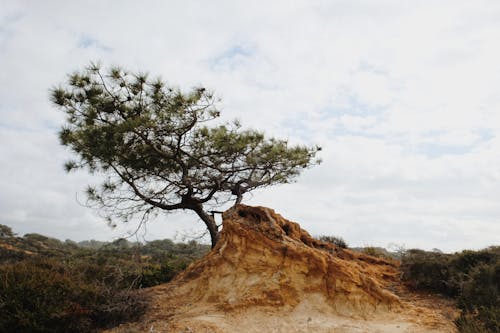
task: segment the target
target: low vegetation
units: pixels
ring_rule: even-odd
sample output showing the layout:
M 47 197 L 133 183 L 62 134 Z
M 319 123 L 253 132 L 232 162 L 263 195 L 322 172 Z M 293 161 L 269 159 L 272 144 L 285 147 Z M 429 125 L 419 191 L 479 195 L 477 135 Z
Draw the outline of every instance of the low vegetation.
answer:
M 69 240 L 64 242 L 38 234 L 28 234 L 23 237 L 16 237 L 9 227 L 0 225 L 0 332 L 96 332 L 123 322 L 139 318 L 147 309 L 147 298 L 141 289 L 169 281 L 191 262 L 205 254 L 210 247 L 193 241 L 186 244 L 175 243 L 170 240 L 158 240 L 143 244 L 130 242 L 125 239 L 119 239 L 111 243 L 92 241 L 77 243 Z
M 428 252 L 420 250 L 409 250 L 403 255 L 401 268 L 403 273 L 403 277 L 413 288 L 431 291 L 455 298 L 462 313 L 456 322 L 457 326 L 462 333 L 500 332 L 500 247 L 496 246 L 477 251 L 467 251 L 451 254 L 446 254 L 438 252 Z
M 144 244 L 121 239 L 111 242 L 90 241 L 76 242 L 69 240 L 63 241 L 33 233 L 18 238 L 8 226 L 0 225 L 0 332 L 97 332 L 124 322 L 138 319 L 147 309 L 148 299 L 142 288 L 154 286 L 169 281 L 194 260 L 199 258 L 209 251 L 210 247 L 193 241 L 186 243 L 175 243 L 169 239 L 152 241 Z M 496 246 L 477 251 L 464 251 L 452 254 L 447 254 L 437 251 L 410 250 L 393 253 L 381 248 L 369 247 L 353 249 L 367 254 L 385 258 L 401 259 L 402 278 L 414 289 L 430 291 L 454 298 L 462 312 L 456 323 L 461 333 L 477 333 L 500 332 L 500 247 Z M 347 249 L 347 243 L 339 236 L 320 236 L 322 240 Z
M 337 236 L 321 235 L 323 236 L 319 236 L 318 239 L 324 242 L 332 243 L 333 244 L 341 248 L 348 248 L 348 244 L 347 243 L 342 237 Z

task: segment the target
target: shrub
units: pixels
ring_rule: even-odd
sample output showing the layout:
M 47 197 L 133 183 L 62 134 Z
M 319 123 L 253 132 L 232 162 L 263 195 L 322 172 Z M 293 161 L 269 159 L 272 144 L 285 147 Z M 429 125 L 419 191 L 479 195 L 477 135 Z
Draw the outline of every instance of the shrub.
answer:
M 0 332 L 97 332 L 99 328 L 109 327 L 119 322 L 135 319 L 145 311 L 146 302 L 144 297 L 139 294 L 117 288 L 113 285 L 106 284 L 101 281 L 85 279 L 84 274 L 79 273 L 79 267 L 72 267 L 76 270 L 71 270 L 66 266 L 56 260 L 36 257 L 21 262 L 0 266 Z
M 465 284 L 462 292 L 458 299 L 458 306 L 463 309 L 465 314 L 472 314 L 467 322 L 474 321 L 480 322 L 484 328 L 491 332 L 500 332 L 500 260 L 494 264 L 489 265 L 485 264 L 481 264 L 475 268 L 470 275 L 471 278 L 469 282 Z
M 482 264 L 476 267 L 470 274 L 470 281 L 466 283 L 459 298 L 459 305 L 466 310 L 474 310 L 474 309 L 482 306 L 487 307 L 491 307 L 500 306 L 500 260 L 496 263 L 491 265 Z
M 141 281 L 141 287 L 149 287 L 157 285 L 168 282 L 187 267 L 188 263 L 183 261 L 177 262 L 165 262 L 161 264 L 152 264 L 144 267 L 142 272 Z
M 485 333 L 500 332 L 500 309 L 497 305 L 492 307 L 479 307 L 475 312 L 463 311 L 459 318 L 455 322 L 458 328 L 461 333 Z
M 469 272 L 473 269 L 482 264 L 488 265 L 494 263 L 499 260 L 500 255 L 500 251 L 496 250 L 494 247 L 489 248 L 477 251 L 466 250 L 460 253 L 451 256 L 450 259 L 451 259 L 450 264 L 456 271 L 465 272 Z
M 414 287 L 420 289 L 425 289 L 456 297 L 458 306 L 462 309 L 462 314 L 456 321 L 457 326 L 462 333 L 500 332 L 500 247 L 491 247 L 478 251 L 465 251 L 453 254 L 446 254 L 416 250 L 409 250 L 404 254 L 401 267 L 404 279 Z
M 404 279 L 417 289 L 424 289 L 444 294 L 450 296 L 457 297 L 463 293 L 464 289 L 468 285 L 475 279 L 479 279 L 481 275 L 474 276 L 475 272 L 482 267 L 493 267 L 496 263 L 500 262 L 500 247 L 492 247 L 478 251 L 471 251 L 467 250 L 460 253 L 450 254 L 446 254 L 435 252 L 429 252 L 415 249 L 406 251 L 403 256 L 401 268 Z
M 395 259 L 388 251 L 382 248 L 378 247 L 371 246 L 367 246 L 361 249 L 362 254 L 363 253 L 374 257 L 385 259 Z
M 121 239 L 111 242 L 87 241 L 80 244 L 68 240 L 64 242 L 38 234 L 27 234 L 23 237 L 15 237 L 10 228 L 0 226 L 0 332 L 96 332 L 137 318 L 145 311 L 147 300 L 140 288 L 152 286 L 169 281 L 195 259 L 207 253 L 211 246 L 200 244 L 194 241 L 184 244 L 175 243 L 169 240 L 155 241 L 144 245 Z
M 484 324 L 479 320 L 475 317 L 467 313 L 468 314 L 461 314 L 461 316 L 455 320 L 455 323 L 460 333 L 488 333 L 492 332 L 485 328 Z
M 346 241 L 341 237 L 335 236 L 330 236 L 324 235 L 319 237 L 319 241 L 320 239 L 321 241 L 331 243 L 341 248 L 348 248 L 348 245 Z
M 0 224 L 0 238 L 10 238 L 15 236 L 15 235 L 10 227 L 6 225 Z
M 450 296 L 456 296 L 459 291 L 456 286 L 460 283 L 450 282 L 450 256 L 448 255 L 437 252 L 428 252 L 421 250 L 412 249 L 403 254 L 401 268 L 403 275 L 403 279 L 407 281 L 413 287 L 417 289 L 423 289 L 432 291 Z
M 24 259 L 28 257 L 29 256 L 26 252 L 18 250 L 12 249 L 10 249 L 6 247 L 1 247 L 0 245 L 0 264 L 12 262 L 16 262 Z

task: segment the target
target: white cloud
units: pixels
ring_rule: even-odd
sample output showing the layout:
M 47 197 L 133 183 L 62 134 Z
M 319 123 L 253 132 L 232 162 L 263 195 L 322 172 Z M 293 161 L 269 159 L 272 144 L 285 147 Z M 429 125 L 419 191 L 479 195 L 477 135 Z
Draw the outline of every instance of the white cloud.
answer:
M 64 80 L 67 73 L 99 58 L 105 65 L 118 64 L 134 70 L 145 70 L 183 88 L 204 84 L 223 97 L 222 109 L 225 119 L 239 118 L 244 124 L 296 142 L 317 143 L 323 146 L 323 165 L 305 173 L 295 185 L 283 186 L 256 193 L 250 201 L 273 207 L 305 225 L 314 232 L 342 234 L 349 242 L 384 245 L 388 241 L 430 248 L 439 247 L 449 250 L 485 246 L 495 242 L 500 222 L 496 202 L 499 196 L 500 168 L 500 98 L 496 89 L 500 84 L 500 22 L 500 3 L 489 1 L 454 1 L 401 3 L 397 1 L 293 1 L 256 2 L 252 6 L 236 1 L 220 1 L 216 5 L 201 1 L 184 2 L 180 1 L 92 1 L 82 4 L 60 1 L 30 2 L 2 1 L 0 17 L 0 122 L 1 152 L 5 162 L 0 165 L 4 191 L 0 196 L 2 221 L 23 232 L 34 230 L 64 238 L 117 237 L 97 221 L 94 213 L 78 205 L 73 197 L 89 180 L 85 174 L 64 175 L 61 165 L 68 155 L 58 144 L 54 134 L 64 119 L 48 102 L 48 89 Z M 184 224 L 193 229 L 195 217 L 168 216 L 168 223 L 154 222 L 151 227 L 156 235 L 171 235 Z

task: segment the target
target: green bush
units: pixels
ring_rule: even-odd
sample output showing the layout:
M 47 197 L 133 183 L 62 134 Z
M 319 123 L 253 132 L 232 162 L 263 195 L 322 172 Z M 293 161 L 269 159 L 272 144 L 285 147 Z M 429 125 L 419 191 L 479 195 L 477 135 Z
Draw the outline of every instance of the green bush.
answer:
M 6 225 L 0 224 L 0 238 L 10 238 L 15 236 L 15 235 L 10 227 Z
M 410 285 L 416 289 L 423 289 L 432 291 L 450 296 L 455 296 L 458 294 L 457 283 L 451 281 L 451 275 L 450 256 L 439 252 L 427 252 L 422 250 L 412 249 L 403 254 L 401 268 L 404 278 Z
M 480 320 L 475 316 L 473 316 L 467 313 L 463 313 L 455 322 L 456 325 L 460 333 L 490 333 L 493 331 L 488 330 Z M 492 332 L 498 332 L 497 330 Z
M 369 246 L 367 246 L 361 249 L 362 254 L 363 253 L 374 257 L 391 260 L 391 259 L 395 259 L 388 251 L 383 248 L 379 247 Z
M 110 327 L 120 322 L 136 319 L 146 310 L 146 300 L 140 294 L 117 288 L 101 281 L 88 279 L 81 272 L 80 267 L 76 266 L 71 269 L 54 259 L 36 257 L 16 263 L 0 266 L 0 332 L 97 332 L 100 328 Z
M 489 265 L 485 264 L 481 264 L 471 271 L 470 276 L 470 281 L 465 284 L 459 299 L 459 305 L 466 310 L 473 310 L 479 307 L 500 307 L 500 260 L 497 263 Z
M 500 261 L 490 265 L 482 263 L 473 269 L 470 275 L 470 281 L 465 284 L 462 292 L 458 299 L 458 306 L 463 309 L 465 314 L 473 314 L 473 317 L 469 316 L 469 321 L 475 321 L 481 323 L 482 327 L 488 332 L 500 332 Z
M 172 263 L 167 262 L 160 264 L 152 264 L 144 267 L 142 272 L 141 281 L 141 287 L 149 287 L 161 284 L 169 281 L 186 268 L 188 264 L 185 262 L 170 262 Z
M 451 254 L 446 254 L 413 249 L 407 251 L 403 254 L 401 268 L 404 278 L 409 284 L 418 289 L 424 289 L 436 292 L 453 297 L 457 297 L 463 293 L 465 287 L 475 279 L 473 274 L 481 267 L 493 267 L 496 263 L 500 262 L 500 247 L 492 247 L 478 251 L 473 251 L 467 250 L 459 253 Z
M 170 240 L 160 240 L 142 244 L 122 239 L 111 242 L 87 241 L 79 243 L 68 240 L 62 242 L 56 239 L 33 233 L 17 238 L 9 227 L 0 225 L 0 332 L 96 332 L 139 317 L 146 310 L 147 300 L 140 288 L 148 287 L 167 282 L 184 269 L 191 262 L 207 253 L 210 247 L 193 241 L 185 244 L 175 243 Z
M 457 305 L 462 309 L 462 313 L 456 322 L 457 326 L 462 333 L 500 332 L 500 247 L 491 247 L 478 251 L 464 251 L 460 253 L 448 254 L 418 250 L 409 250 L 403 255 L 401 267 L 404 279 L 415 288 L 429 290 L 457 298 Z
M 491 307 L 484 307 L 482 306 L 476 309 L 474 312 L 464 311 L 456 321 L 456 325 L 461 333 L 495 333 L 500 332 L 500 309 L 498 306 L 499 305 Z
M 346 241 L 341 237 L 335 236 L 330 236 L 324 235 L 319 237 L 319 241 L 320 239 L 321 241 L 331 243 L 341 248 L 348 248 L 348 245 Z

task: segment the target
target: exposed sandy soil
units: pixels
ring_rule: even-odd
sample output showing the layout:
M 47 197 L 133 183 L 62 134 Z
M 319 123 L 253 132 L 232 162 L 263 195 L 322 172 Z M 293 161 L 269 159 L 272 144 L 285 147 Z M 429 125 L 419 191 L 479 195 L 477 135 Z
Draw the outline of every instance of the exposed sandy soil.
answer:
M 283 306 L 253 306 L 248 308 L 228 311 L 221 310 L 211 304 L 186 304 L 181 300 L 175 298 L 175 286 L 173 291 L 171 288 L 158 288 L 154 290 L 156 300 L 148 315 L 142 322 L 131 325 L 126 325 L 111 332 L 201 332 L 206 333 L 259 332 L 300 333 L 298 332 L 339 333 L 382 332 L 386 333 L 399 332 L 417 333 L 456 332 L 452 321 L 458 311 L 445 301 L 430 297 L 406 303 L 404 309 L 392 312 L 383 311 L 376 313 L 360 315 L 340 315 L 330 308 L 322 295 L 311 295 L 295 307 Z
M 2 247 L 6 249 L 7 250 L 11 251 L 22 252 L 26 254 L 31 255 L 33 254 L 33 252 L 21 249 L 15 247 L 10 244 L 2 243 L 0 243 L 0 247 Z
M 224 226 L 220 240 L 216 247 L 202 259 L 189 267 L 171 283 L 154 287 L 148 291 L 152 298 L 151 308 L 140 322 L 123 325 L 109 331 L 114 333 L 147 332 L 247 333 L 254 332 L 332 332 L 336 333 L 367 332 L 413 332 L 417 333 L 438 332 L 456 332 L 453 320 L 458 312 L 449 302 L 431 295 L 412 293 L 400 282 L 398 263 L 353 252 L 314 239 L 296 223 L 286 220 L 269 208 L 238 205 L 223 214 Z

